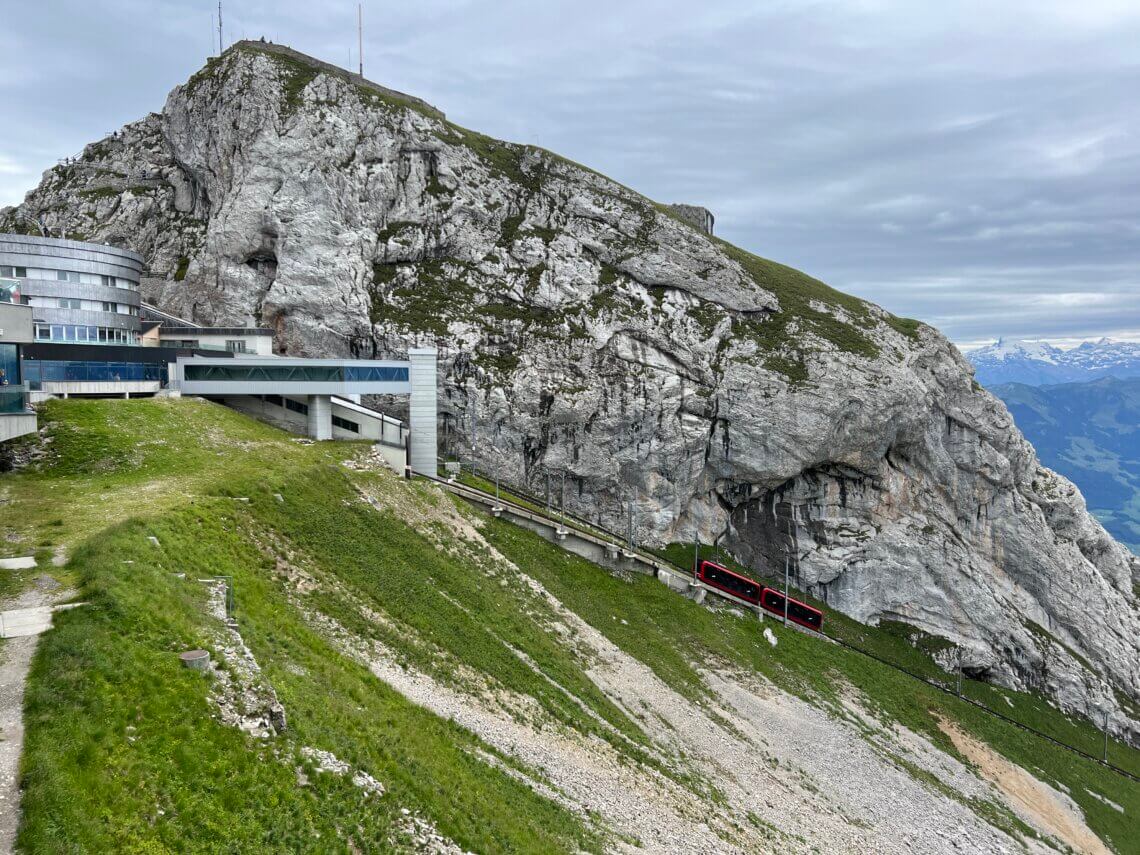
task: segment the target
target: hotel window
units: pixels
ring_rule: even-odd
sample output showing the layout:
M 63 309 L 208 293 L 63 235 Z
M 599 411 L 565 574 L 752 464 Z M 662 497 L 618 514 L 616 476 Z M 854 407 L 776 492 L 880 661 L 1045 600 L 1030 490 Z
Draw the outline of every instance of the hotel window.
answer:
M 9 266 L 4 266 L 0 265 L 0 278 L 27 278 L 27 267 Z
M 116 312 L 117 308 L 117 304 L 112 302 L 108 302 L 104 301 L 102 304 L 102 311 L 105 312 L 112 313 Z
M 59 298 L 59 308 L 70 309 L 82 309 L 82 300 L 69 298 Z
M 225 344 L 226 350 L 230 352 L 241 353 L 247 352 L 246 348 L 246 344 L 244 340 L 226 340 Z
M 45 326 L 37 326 L 35 330 L 35 336 L 37 340 L 51 340 L 51 332 L 49 327 Z
M 56 279 L 59 281 L 80 282 L 80 274 L 76 272 L 66 271 L 62 271 L 56 270 Z

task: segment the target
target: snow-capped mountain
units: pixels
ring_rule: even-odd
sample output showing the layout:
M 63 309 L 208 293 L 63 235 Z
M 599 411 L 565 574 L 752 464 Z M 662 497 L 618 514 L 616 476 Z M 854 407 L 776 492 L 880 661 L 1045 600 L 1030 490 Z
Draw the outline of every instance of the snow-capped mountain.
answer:
M 966 354 L 975 367 L 977 380 L 985 386 L 1014 382 L 1034 386 L 1074 382 L 1085 382 L 1107 377 L 1119 378 L 1140 376 L 1140 343 L 1118 341 L 1102 338 L 1095 341 L 1087 341 L 1074 348 L 1065 350 L 1041 341 L 1008 341 L 1001 338 L 995 343 Z

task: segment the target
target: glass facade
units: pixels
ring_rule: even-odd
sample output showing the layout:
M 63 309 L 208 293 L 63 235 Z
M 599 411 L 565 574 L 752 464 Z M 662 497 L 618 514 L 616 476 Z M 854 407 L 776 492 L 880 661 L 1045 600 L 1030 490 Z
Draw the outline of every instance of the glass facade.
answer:
M 408 382 L 409 370 L 407 366 L 300 365 L 288 366 L 236 365 L 186 365 L 184 370 L 186 381 L 281 382 Z
M 99 362 L 60 360 L 33 360 L 25 359 L 23 363 L 24 377 L 31 389 L 40 390 L 44 381 L 83 382 L 148 381 L 161 381 L 164 385 L 167 380 L 167 365 L 155 363 Z
M 409 378 L 409 369 L 405 366 L 363 366 L 347 365 L 345 369 L 346 380 L 350 382 L 407 382 Z
M 136 340 L 135 333 L 125 329 L 83 325 L 57 324 L 37 324 L 35 328 L 35 339 L 39 342 L 59 342 L 97 344 L 134 344 Z

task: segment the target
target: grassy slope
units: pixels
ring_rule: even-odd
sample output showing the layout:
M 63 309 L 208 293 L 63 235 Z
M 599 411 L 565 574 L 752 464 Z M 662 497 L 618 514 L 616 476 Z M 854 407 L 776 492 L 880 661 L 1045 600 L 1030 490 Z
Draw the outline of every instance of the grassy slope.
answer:
M 597 847 L 597 837 L 575 818 L 472 755 L 481 746 L 473 736 L 407 702 L 313 633 L 286 599 L 266 556 L 249 543 L 258 517 L 226 494 L 255 492 L 267 474 L 310 488 L 299 500 L 337 505 L 345 490 L 322 497 L 320 474 L 352 450 L 341 443 L 306 446 L 222 408 L 195 402 L 53 402 L 44 420 L 58 420 L 56 447 L 63 452 L 59 464 L 45 472 L 6 478 L 17 512 L 7 523 L 22 531 L 55 530 L 58 541 L 86 538 L 67 568 L 90 605 L 58 616 L 57 628 L 42 639 L 28 687 L 25 758 L 25 822 L 19 842 L 29 851 L 280 851 L 345 849 L 345 834 L 365 850 L 384 846 L 393 812 L 402 807 L 420 810 L 467 848 L 537 852 Z M 257 744 L 214 720 L 204 680 L 178 667 L 175 653 L 193 647 L 211 648 L 214 626 L 203 610 L 204 589 L 193 580 L 206 575 L 233 575 L 242 630 L 289 713 L 290 730 L 270 746 Z M 312 786 L 297 787 L 294 754 L 302 744 L 329 750 L 384 782 L 392 796 L 366 805 L 356 789 L 335 776 L 311 774 Z M 86 515 L 69 513 L 83 489 L 100 492 L 107 516 L 133 517 L 93 533 Z M 163 497 L 150 508 L 128 500 L 137 493 Z M 383 553 L 372 555 L 373 566 L 386 566 Z M 164 545 L 156 550 L 146 538 L 152 534 Z M 185 448 L 184 458 L 167 450 Z M 421 542 L 422 556 L 434 550 Z
M 1133 832 L 1140 812 L 1140 786 L 1076 755 L 1038 739 L 975 708 L 856 653 L 768 622 L 780 640 L 775 652 L 760 638 L 756 623 L 700 607 L 672 593 L 647 575 L 621 579 L 588 562 L 577 558 L 566 559 L 546 542 L 504 522 L 496 522 L 489 537 L 498 549 L 524 565 L 572 609 L 683 694 L 696 698 L 704 690 L 690 660 L 706 656 L 748 670 L 757 670 L 787 690 L 822 704 L 838 707 L 838 693 L 844 682 L 856 687 L 885 722 L 896 721 L 922 733 L 952 755 L 957 752 L 936 724 L 939 717 L 954 721 L 1005 756 L 1049 782 L 1062 784 L 1084 811 L 1091 827 L 1122 852 L 1140 852 L 1140 841 Z M 1101 737 L 1089 724 L 1071 720 L 1035 696 L 972 684 L 970 695 L 1097 755 Z M 859 640 L 862 646 L 920 672 L 934 673 L 938 666 L 891 629 L 868 628 L 831 611 L 828 616 L 830 632 Z M 1140 751 L 1115 743 L 1110 754 L 1113 762 L 1140 775 Z M 1089 789 L 1126 807 L 1124 816 L 1088 794 Z
M 89 606 L 60 615 L 56 630 L 43 637 L 28 690 L 23 843 L 29 851 L 275 849 L 342 850 L 346 834 L 363 848 L 383 846 L 400 806 L 420 810 L 463 846 L 482 851 L 558 851 L 598 847 L 598 834 L 513 779 L 474 758 L 477 738 L 407 702 L 315 634 L 286 594 L 272 556 L 255 545 L 276 537 L 313 575 L 334 577 L 402 630 L 365 629 L 438 679 L 463 683 L 457 664 L 477 670 L 493 684 L 535 698 L 543 721 L 605 737 L 632 760 L 644 760 L 644 733 L 592 687 L 579 662 L 549 638 L 543 604 L 486 576 L 479 555 L 439 551 L 433 536 L 360 503 L 356 488 L 406 490 L 401 500 L 431 504 L 431 491 L 332 466 L 353 450 L 338 442 L 307 446 L 219 407 L 193 402 L 72 402 L 51 403 L 44 419 L 55 421 L 60 462 L 46 472 L 5 477 L 13 511 L 4 521 L 27 537 L 81 544 L 64 573 L 77 580 Z M 1140 813 L 1140 787 L 860 656 L 773 625 L 781 644 L 774 650 L 760 640 L 755 622 L 698 607 L 645 576 L 622 580 L 506 523 L 494 521 L 486 529 L 488 540 L 591 624 L 689 698 L 706 692 L 691 660 L 709 655 L 736 668 L 754 669 L 818 704 L 832 705 L 841 682 L 854 684 L 886 721 L 898 720 L 953 751 L 934 718 L 944 716 L 1044 778 L 1066 786 L 1094 828 L 1123 852 L 1140 850 L 1128 824 Z M 199 575 L 234 575 L 240 629 L 288 711 L 290 730 L 270 744 L 259 744 L 215 721 L 203 679 L 177 667 L 176 651 L 211 644 L 213 622 L 204 615 Z M 311 773 L 309 787 L 296 786 L 294 753 L 301 744 L 327 749 L 385 782 L 390 795 L 370 803 L 340 777 Z M 1044 728 L 1095 750 L 1097 733 L 1025 695 L 1003 693 Z M 898 634 L 852 624 L 845 629 L 879 652 L 906 655 L 915 669 L 937 667 Z M 611 726 L 606 729 L 504 650 L 514 645 Z M 351 605 L 316 591 L 302 604 L 350 621 L 360 621 Z M 105 527 L 80 511 L 84 490 L 104 496 Z M 988 804 L 974 809 L 1016 832 L 1017 822 Z M 1116 746 L 1113 761 L 1140 769 L 1139 753 Z M 1087 794 L 1086 787 L 1126 807 L 1123 816 Z

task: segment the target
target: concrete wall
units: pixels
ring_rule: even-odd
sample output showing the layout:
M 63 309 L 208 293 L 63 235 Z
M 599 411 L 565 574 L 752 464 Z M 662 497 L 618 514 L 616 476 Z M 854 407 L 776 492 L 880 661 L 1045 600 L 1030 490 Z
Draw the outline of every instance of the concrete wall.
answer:
M 67 397 L 72 395 L 79 396 L 121 396 L 127 394 L 151 395 L 159 391 L 161 385 L 160 381 L 135 381 L 43 381 L 41 391 L 49 395 Z
M 0 414 L 0 442 L 24 435 L 36 432 L 37 428 L 37 417 L 35 413 L 29 412 L 25 413 Z
M 410 367 L 409 378 L 411 389 L 409 410 L 410 447 L 409 462 L 413 471 L 435 476 L 437 469 L 437 351 L 433 348 L 411 348 L 409 352 Z
M 33 309 L 29 306 L 7 303 L 0 303 L 0 343 L 17 344 L 31 343 L 33 339 Z

